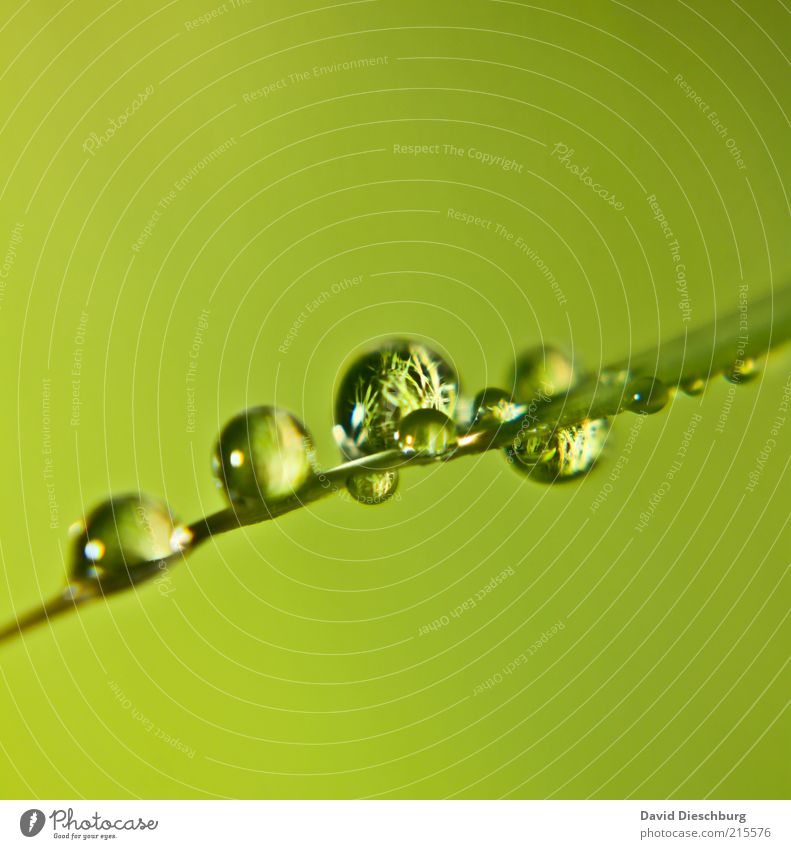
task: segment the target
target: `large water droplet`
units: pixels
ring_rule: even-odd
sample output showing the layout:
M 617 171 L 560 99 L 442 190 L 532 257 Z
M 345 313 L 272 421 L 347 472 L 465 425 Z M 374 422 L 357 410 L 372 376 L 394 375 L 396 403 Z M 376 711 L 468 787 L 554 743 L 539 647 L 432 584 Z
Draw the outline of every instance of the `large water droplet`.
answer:
M 589 471 L 601 455 L 609 430 L 609 420 L 597 419 L 552 431 L 520 434 L 506 453 L 514 469 L 540 483 L 552 483 L 575 479 Z
M 576 377 L 571 360 L 560 350 L 551 346 L 528 348 L 517 358 L 514 369 L 513 381 L 515 397 L 520 400 L 528 402 L 539 395 L 552 396 L 564 393 L 573 387 L 576 382 Z
M 313 444 L 309 434 L 301 422 L 289 412 L 279 408 L 266 406 L 248 409 L 235 417 L 225 425 L 218 439 L 212 461 L 212 466 L 218 486 L 223 488 L 228 499 L 232 505 L 243 509 L 258 506 L 263 500 L 272 502 L 291 496 L 307 483 L 315 473 Z
M 130 494 L 112 498 L 97 506 L 82 522 L 76 523 L 70 529 L 73 542 L 70 582 L 71 593 L 75 596 L 112 592 L 159 573 L 162 561 L 175 551 L 172 540 L 176 527 L 167 506 L 162 502 L 146 495 Z
M 404 452 L 415 453 L 420 453 L 430 456 L 435 456 L 443 453 L 456 445 L 457 441 L 456 429 L 454 423 L 448 416 L 436 409 L 420 409 L 411 413 L 404 418 L 399 425 L 397 433 L 398 444 Z
M 443 358 L 423 345 L 399 339 L 357 359 L 346 372 L 337 393 L 335 407 L 336 425 L 334 432 L 342 450 L 349 459 L 396 447 L 395 434 L 402 419 L 417 409 L 434 409 L 448 416 L 454 416 L 458 396 L 459 382 L 454 370 Z
M 653 377 L 639 377 L 629 383 L 626 389 L 624 399 L 624 405 L 627 410 L 635 413 L 652 414 L 658 412 L 664 408 L 670 399 L 671 393 L 667 386 L 659 380 Z
M 392 497 L 398 489 L 399 477 L 397 470 L 384 470 L 380 471 L 362 470 L 352 474 L 347 480 L 347 488 L 350 494 L 360 503 L 370 505 L 378 505 Z

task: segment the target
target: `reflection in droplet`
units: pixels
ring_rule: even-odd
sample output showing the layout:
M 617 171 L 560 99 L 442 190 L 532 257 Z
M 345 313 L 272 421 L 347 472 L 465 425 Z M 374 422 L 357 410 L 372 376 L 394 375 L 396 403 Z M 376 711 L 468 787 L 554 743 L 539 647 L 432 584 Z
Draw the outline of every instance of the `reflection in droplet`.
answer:
M 647 376 L 637 378 L 630 382 L 627 387 L 624 399 L 624 407 L 633 413 L 652 414 L 658 412 L 664 408 L 670 400 L 671 392 L 665 384 L 656 378 Z
M 538 482 L 549 483 L 571 480 L 588 472 L 602 454 L 609 430 L 609 420 L 597 419 L 551 431 L 522 434 L 515 439 L 513 445 L 505 452 L 514 469 Z
M 399 476 L 397 470 L 384 470 L 380 471 L 362 470 L 351 475 L 347 480 L 347 488 L 350 494 L 361 504 L 376 505 L 383 503 L 394 495 L 398 488 Z
M 418 409 L 434 409 L 448 416 L 454 416 L 457 401 L 459 384 L 454 370 L 443 358 L 422 344 L 399 339 L 357 359 L 346 372 L 336 396 L 334 434 L 345 456 L 351 459 L 396 447 L 395 434 L 403 417 Z
M 456 430 L 453 421 L 443 413 L 434 409 L 420 409 L 411 413 L 401 421 L 396 436 L 399 445 L 404 452 L 415 453 L 419 452 L 431 456 L 439 455 L 455 446 L 457 442 Z
M 571 359 L 560 350 L 552 346 L 528 348 L 518 358 L 515 364 L 513 380 L 515 396 L 518 400 L 528 402 L 535 397 L 543 395 L 552 396 L 564 393 L 573 387 L 576 382 L 576 376 Z

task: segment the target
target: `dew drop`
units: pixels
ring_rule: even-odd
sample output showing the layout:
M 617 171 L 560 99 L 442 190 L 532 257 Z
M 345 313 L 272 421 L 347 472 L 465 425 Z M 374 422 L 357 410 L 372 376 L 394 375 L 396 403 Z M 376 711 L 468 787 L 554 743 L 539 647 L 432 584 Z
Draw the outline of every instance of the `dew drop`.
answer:
M 168 508 L 163 502 L 145 495 L 131 494 L 112 498 L 99 505 L 80 523 L 75 523 L 70 529 L 73 545 L 69 588 L 73 596 L 87 596 L 115 591 L 157 573 L 160 561 L 172 554 L 170 540 L 174 530 L 174 523 Z
M 670 399 L 671 393 L 667 386 L 659 380 L 653 377 L 640 377 L 630 382 L 626 389 L 624 397 L 624 407 L 628 410 L 635 413 L 652 414 L 660 411 L 666 406 Z
M 223 489 L 231 505 L 243 508 L 259 505 L 263 500 L 274 501 L 288 497 L 300 489 L 315 473 L 313 444 L 309 434 L 301 422 L 288 411 L 274 407 L 263 406 L 248 409 L 233 418 L 225 425 L 216 444 L 212 461 L 212 468 L 219 487 Z
M 423 345 L 398 339 L 356 359 L 343 377 L 336 395 L 334 435 L 345 456 L 352 459 L 397 447 L 396 432 L 402 419 L 418 409 L 432 409 L 449 416 L 454 416 L 458 396 L 459 382 L 454 370 L 443 358 Z
M 456 446 L 457 440 L 456 429 L 454 423 L 448 416 L 436 409 L 418 409 L 406 416 L 399 425 L 396 438 L 402 451 L 412 453 L 420 453 L 430 456 L 436 456 Z
M 551 346 L 526 349 L 517 359 L 514 370 L 513 381 L 515 396 L 522 401 L 529 401 L 538 396 L 544 395 L 549 397 L 565 393 L 575 385 L 576 377 L 572 362 L 562 351 Z
M 506 423 L 514 420 L 526 410 L 525 406 L 516 404 L 509 393 L 504 390 L 497 388 L 488 387 L 478 393 L 473 402 L 473 425 L 493 425 Z
M 515 439 L 513 445 L 505 451 L 509 461 L 515 470 L 540 483 L 552 483 L 571 480 L 587 473 L 601 456 L 609 430 L 609 420 L 597 419 L 553 431 L 522 434 Z
M 351 474 L 346 483 L 348 491 L 359 503 L 369 505 L 379 505 L 393 496 L 397 490 L 399 482 L 399 476 L 397 470 L 385 470 L 379 471 L 364 470 Z
M 707 382 L 702 378 L 698 377 L 694 377 L 683 380 L 680 384 L 681 389 L 687 396 L 698 396 L 703 393 Z
M 760 374 L 760 367 L 758 362 L 752 358 L 747 357 L 743 359 L 737 359 L 729 370 L 724 375 L 726 380 L 734 384 L 740 384 L 747 383 L 755 379 Z

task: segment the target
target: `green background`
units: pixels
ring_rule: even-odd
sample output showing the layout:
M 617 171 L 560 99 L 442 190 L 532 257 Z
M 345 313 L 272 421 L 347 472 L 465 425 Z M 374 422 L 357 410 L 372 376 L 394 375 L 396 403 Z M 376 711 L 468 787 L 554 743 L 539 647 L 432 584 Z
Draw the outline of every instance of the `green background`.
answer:
M 591 369 L 735 310 L 742 281 L 754 298 L 787 281 L 791 267 L 788 194 L 791 23 L 781 4 L 702 2 L 452 2 L 264 3 L 221 3 L 78 0 L 59 4 L 38 0 L 1 13 L 0 249 L 12 259 L 0 288 L 3 404 L 0 614 L 4 620 L 56 593 L 65 579 L 68 525 L 109 493 L 140 489 L 164 498 L 187 521 L 222 505 L 209 473 L 210 448 L 223 421 L 249 404 L 276 403 L 295 411 L 312 431 L 324 466 L 338 461 L 331 432 L 333 389 L 354 352 L 384 336 L 409 334 L 428 341 L 453 360 L 468 393 L 507 380 L 516 352 L 545 340 L 560 344 Z M 602 467 L 578 485 L 546 488 L 519 477 L 495 454 L 404 474 L 398 499 L 374 509 L 340 498 L 211 541 L 174 572 L 167 596 L 151 585 L 64 617 L 0 648 L 0 792 L 7 797 L 357 797 L 776 798 L 789 794 L 789 435 L 785 421 L 751 492 L 747 487 L 782 404 L 791 358 L 781 351 L 758 380 L 732 394 L 720 379 L 699 399 L 678 395 L 665 413 L 645 420 L 629 446 L 633 415 L 616 422 Z M 684 323 L 672 253 L 646 198 L 656 194 L 686 265 L 689 322 Z M 680 469 L 642 532 L 634 528 L 667 475 L 694 415 L 702 416 Z M 151 86 L 151 96 L 93 156 L 82 146 Z M 553 150 L 558 143 L 574 150 L 571 160 L 624 205 L 618 210 L 567 169 Z M 509 566 L 514 573 L 459 617 L 450 613 Z M 449 208 L 500 223 L 514 238 L 448 217 Z M 555 633 L 509 675 L 501 671 L 555 626 Z M 510 172 L 471 157 L 472 149 L 517 162 Z M 395 145 L 441 145 L 437 154 L 398 154 Z M 708 113 L 684 95 L 677 73 L 700 95 Z M 160 214 L 138 252 L 132 248 L 158 208 Z M 332 283 L 359 275 L 362 281 L 334 294 Z

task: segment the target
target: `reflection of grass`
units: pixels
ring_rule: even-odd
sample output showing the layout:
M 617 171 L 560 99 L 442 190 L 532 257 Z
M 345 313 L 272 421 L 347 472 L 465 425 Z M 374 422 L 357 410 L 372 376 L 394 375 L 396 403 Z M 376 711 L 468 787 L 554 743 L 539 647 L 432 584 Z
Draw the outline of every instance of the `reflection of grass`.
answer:
M 525 412 L 506 423 L 488 418 L 467 428 L 457 443 L 437 455 L 418 452 L 405 453 L 395 448 L 350 461 L 310 478 L 296 493 L 276 500 L 264 500 L 242 512 L 229 507 L 177 530 L 177 543 L 171 556 L 149 564 L 125 563 L 127 567 L 136 566 L 140 582 L 161 573 L 162 567 L 172 564 L 214 535 L 242 526 L 267 521 L 343 490 L 351 475 L 362 470 L 397 470 L 405 466 L 448 461 L 459 457 L 507 447 L 531 434 L 565 434 L 592 420 L 607 419 L 627 410 L 643 414 L 658 412 L 677 387 L 689 394 L 699 394 L 711 378 L 722 375 L 735 384 L 751 379 L 757 372 L 756 360 L 791 339 L 791 286 L 777 294 L 768 295 L 751 306 L 742 303 L 738 312 L 647 351 L 585 376 L 566 393 L 551 397 L 544 395 Z M 0 630 L 0 641 L 87 601 L 106 596 L 100 585 L 87 594 L 65 593 Z M 429 364 L 411 360 L 394 362 L 396 374 L 387 388 L 425 395 L 427 383 L 432 384 Z M 649 385 L 648 403 L 642 398 Z

